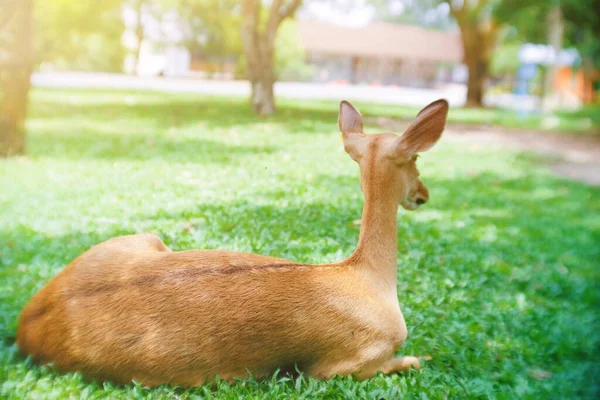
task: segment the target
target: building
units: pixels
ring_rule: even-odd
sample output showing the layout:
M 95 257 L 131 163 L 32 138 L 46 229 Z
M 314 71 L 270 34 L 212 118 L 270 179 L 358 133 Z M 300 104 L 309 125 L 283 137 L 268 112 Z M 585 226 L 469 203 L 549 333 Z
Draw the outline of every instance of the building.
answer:
M 298 20 L 297 25 L 299 38 L 307 54 L 308 62 L 315 66 L 314 81 L 322 82 L 359 83 L 423 87 L 428 87 L 440 82 L 464 82 L 466 75 L 466 68 L 462 65 L 463 51 L 459 32 L 436 31 L 413 25 L 402 25 L 379 22 L 362 27 L 348 27 L 315 20 Z
M 414 25 L 400 25 L 380 22 L 361 27 L 349 27 L 321 21 L 297 20 L 296 26 L 299 43 L 305 50 L 308 64 L 312 64 L 314 73 L 312 80 L 316 82 L 330 82 L 356 84 L 391 85 L 414 87 L 429 87 L 441 82 L 465 82 L 466 70 L 462 64 L 462 46 L 459 33 L 427 29 Z M 132 65 L 136 57 L 130 56 L 126 63 L 126 70 L 130 72 L 135 70 L 141 75 L 183 76 L 193 74 L 200 76 L 216 76 L 220 79 L 232 79 L 237 60 L 233 59 L 224 60 L 219 71 L 200 54 L 191 54 L 183 45 L 185 34 L 175 13 L 169 13 L 159 20 L 150 13 L 143 13 L 142 18 L 145 37 L 141 46 L 139 63 Z M 138 21 L 137 15 L 131 8 L 124 8 L 124 19 L 127 30 L 123 40 L 127 47 L 133 49 L 137 42 L 135 31 Z

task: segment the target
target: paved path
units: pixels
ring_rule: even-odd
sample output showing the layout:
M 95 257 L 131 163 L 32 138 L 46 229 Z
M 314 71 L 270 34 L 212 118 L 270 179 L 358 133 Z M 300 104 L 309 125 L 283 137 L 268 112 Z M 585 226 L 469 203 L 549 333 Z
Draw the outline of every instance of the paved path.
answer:
M 33 75 L 32 80 L 33 85 L 39 87 L 78 88 L 102 88 L 164 91 L 182 93 L 199 93 L 203 94 L 247 97 L 250 93 L 250 87 L 247 81 L 228 81 L 204 80 L 193 78 L 176 78 L 140 77 L 121 74 L 97 73 L 37 73 Z M 440 98 L 445 98 L 454 106 L 463 106 L 466 93 L 466 88 L 462 85 L 449 85 L 435 89 L 388 87 L 382 87 L 362 85 L 340 85 L 313 83 L 279 82 L 275 86 L 276 96 L 283 98 L 306 99 L 329 99 L 338 101 L 342 99 L 389 104 L 403 105 L 420 107 Z
M 141 77 L 122 74 L 75 72 L 42 72 L 33 75 L 32 82 L 35 86 L 42 87 L 75 88 L 102 88 L 165 91 L 169 92 L 248 97 L 250 93 L 250 87 L 248 81 L 226 81 L 199 79 L 195 77 L 181 78 Z M 422 107 L 439 98 L 446 98 L 453 107 L 464 105 L 466 97 L 466 86 L 461 84 L 448 84 L 433 88 L 418 88 L 360 85 L 342 85 L 318 83 L 278 82 L 275 86 L 275 95 L 281 98 L 331 100 L 345 99 L 355 101 Z M 487 105 L 505 108 L 516 108 L 530 110 L 535 110 L 539 101 L 533 96 L 516 96 L 512 94 L 496 94 L 487 96 L 484 100 Z

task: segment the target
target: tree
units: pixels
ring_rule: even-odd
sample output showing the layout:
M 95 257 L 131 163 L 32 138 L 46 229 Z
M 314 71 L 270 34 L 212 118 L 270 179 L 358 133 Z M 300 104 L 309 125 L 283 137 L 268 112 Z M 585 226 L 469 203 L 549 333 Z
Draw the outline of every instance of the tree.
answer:
M 546 14 L 547 38 L 548 43 L 553 49 L 554 53 L 558 55 L 562 51 L 564 31 L 563 14 L 559 3 L 557 0 Z M 554 83 L 558 70 L 558 64 L 555 62 L 549 65 L 545 75 L 543 93 L 544 96 L 551 93 L 553 89 Z
M 534 1 L 508 0 L 407 0 L 402 2 L 403 8 L 401 13 L 394 15 L 389 12 L 395 1 L 387 0 L 371 0 L 380 10 L 379 15 L 390 22 L 415 23 L 441 29 L 448 29 L 449 25 L 440 8 L 440 4 L 445 4 L 460 29 L 464 50 L 464 61 L 469 73 L 467 93 L 467 106 L 481 106 L 485 83 L 490 73 L 492 57 L 503 32 L 507 32 L 513 39 L 518 37 L 519 43 L 526 42 L 549 43 L 556 49 L 560 48 L 564 29 L 564 43 L 577 48 L 582 56 L 584 74 L 590 75 L 594 65 L 600 66 L 600 12 L 600 0 L 540 0 Z M 546 84 L 551 82 L 555 72 L 551 66 L 546 73 Z M 518 65 L 518 60 L 506 60 L 502 64 Z M 534 23 L 543 17 L 546 23 Z
M 30 79 L 34 64 L 33 53 L 33 0 L 18 0 L 6 4 L 4 20 L 0 20 L 0 156 L 7 156 L 24 153 L 25 147 L 25 138 L 24 123 L 27 111 L 27 100 L 30 87 Z
M 520 0 L 502 0 L 502 6 L 496 11 L 496 17 L 500 20 L 514 28 L 517 37 L 523 41 L 550 44 L 557 52 L 563 47 L 575 47 L 581 56 L 582 67 L 586 82 L 591 82 L 592 69 L 600 67 L 600 13 L 594 11 L 600 10 L 600 0 L 539 0 L 535 2 L 524 2 Z M 545 72 L 545 85 L 544 94 L 549 92 L 555 77 L 556 65 L 549 65 Z M 545 16 L 546 24 L 541 24 L 530 23 L 541 16 Z M 591 100 L 588 96 L 587 100 Z
M 592 82 L 593 70 L 600 68 L 600 0 L 561 0 L 561 7 L 565 21 L 565 42 L 577 48 L 582 57 L 582 67 L 586 82 Z M 584 100 L 591 101 L 591 96 Z
M 35 1 L 31 0 L 2 0 L 2 12 L 0 16 L 0 156 L 5 156 L 23 153 L 25 148 L 25 136 L 24 123 L 27 111 L 27 102 L 32 71 L 40 62 L 51 62 L 57 65 L 64 64 L 86 67 L 96 67 L 101 66 L 105 69 L 121 69 L 123 60 L 120 39 L 123 29 L 120 12 L 121 0 L 105 0 L 97 2 L 83 2 L 76 0 Z M 35 37 L 32 31 L 35 24 Z
M 379 18 L 393 23 L 414 23 L 436 29 L 448 30 L 455 26 L 448 16 L 448 11 L 460 29 L 464 53 L 463 60 L 468 70 L 467 93 L 466 105 L 472 107 L 482 107 L 484 86 L 489 74 L 491 59 L 502 24 L 497 21 L 494 14 L 501 5 L 501 0 L 422 0 L 402 1 L 402 11 L 394 14 L 389 12 L 397 2 L 388 0 L 372 0 L 379 10 Z
M 272 115 L 275 111 L 274 84 L 276 80 L 274 66 L 274 47 L 277 31 L 282 21 L 293 16 L 301 4 L 302 0 L 291 0 L 287 2 L 283 0 L 273 0 L 266 16 L 262 18 L 262 2 L 258 0 L 244 0 L 242 6 L 242 22 L 241 30 L 243 50 L 246 58 L 248 77 L 251 84 L 251 105 L 254 111 L 260 115 Z
M 450 8 L 450 13 L 456 21 L 460 29 L 464 52 L 464 62 L 468 70 L 467 94 L 466 107 L 481 107 L 482 105 L 485 82 L 489 74 L 490 61 L 497 39 L 501 25 L 494 17 L 493 13 L 497 2 L 490 0 L 478 0 L 457 2 L 452 0 L 445 0 Z

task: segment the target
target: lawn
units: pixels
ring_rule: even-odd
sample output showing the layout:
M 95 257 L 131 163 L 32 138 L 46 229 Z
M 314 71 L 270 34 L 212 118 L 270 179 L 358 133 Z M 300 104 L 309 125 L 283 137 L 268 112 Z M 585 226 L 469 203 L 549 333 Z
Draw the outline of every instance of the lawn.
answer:
M 134 384 L 123 387 L 88 382 L 76 374 L 59 374 L 19 357 L 14 341 L 17 315 L 31 296 L 72 259 L 91 246 L 112 236 L 148 231 L 158 233 L 172 249 L 221 248 L 259 253 L 312 263 L 332 262 L 350 254 L 357 241 L 362 203 L 357 167 L 343 151 L 337 130 L 336 104 L 283 102 L 276 118 L 256 119 L 247 110 L 244 101 L 157 93 L 36 90 L 32 95 L 27 156 L 0 161 L 0 398 L 16 399 L 243 398 L 411 398 L 424 399 L 465 398 L 594 399 L 600 397 L 600 334 L 599 330 L 600 190 L 555 177 L 530 155 L 445 140 L 419 160 L 422 178 L 431 191 L 431 200 L 421 211 L 399 213 L 398 283 L 399 299 L 410 333 L 401 353 L 433 356 L 422 370 L 389 376 L 380 375 L 362 382 L 346 377 L 321 382 L 305 377 L 276 376 L 263 382 L 250 379 L 186 389 L 166 386 L 150 390 Z

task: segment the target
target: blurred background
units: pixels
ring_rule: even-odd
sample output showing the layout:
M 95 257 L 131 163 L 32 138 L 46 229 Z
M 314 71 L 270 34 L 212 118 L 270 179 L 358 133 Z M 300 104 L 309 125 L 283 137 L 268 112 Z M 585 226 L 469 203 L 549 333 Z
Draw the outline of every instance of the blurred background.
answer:
M 68 0 L 0 0 L 0 61 L 2 137 L 0 153 L 19 153 L 23 147 L 22 129 L 30 80 L 38 87 L 105 87 L 151 89 L 249 96 L 258 115 L 275 113 L 275 96 L 298 98 L 330 99 L 348 98 L 375 102 L 422 106 L 426 100 L 446 96 L 454 106 L 508 108 L 523 117 L 560 110 L 578 110 L 597 101 L 600 82 L 599 0 L 540 0 L 525 2 L 517 0 L 334 0 L 327 1 L 135 0 L 76 1 Z M 552 128 L 561 122 L 558 118 L 546 118 L 543 128 Z M 585 118 L 579 121 L 585 129 L 595 121 Z

